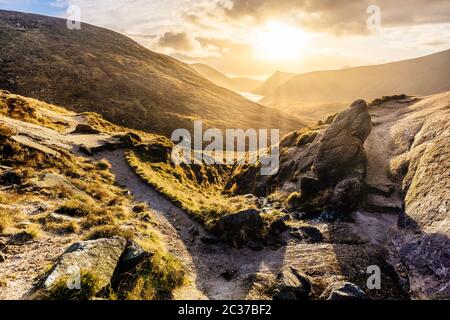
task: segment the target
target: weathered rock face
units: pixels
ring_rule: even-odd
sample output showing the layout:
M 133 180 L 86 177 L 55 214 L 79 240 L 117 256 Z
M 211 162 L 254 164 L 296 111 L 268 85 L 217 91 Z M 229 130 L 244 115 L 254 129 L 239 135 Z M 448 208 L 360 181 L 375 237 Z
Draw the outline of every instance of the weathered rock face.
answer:
M 366 156 L 364 148 L 364 143 L 372 129 L 372 124 L 366 101 L 359 100 L 354 103 L 346 110 L 331 119 L 329 124 L 323 124 L 314 128 L 291 133 L 282 140 L 280 144 L 281 153 L 279 173 L 275 176 L 263 177 L 258 174 L 259 166 L 243 166 L 236 168 L 235 173 L 227 187 L 232 191 L 239 194 L 252 193 L 262 197 L 278 190 L 284 192 L 288 190 L 301 192 L 302 209 L 307 211 L 312 210 L 322 211 L 328 206 L 336 206 L 339 212 L 352 212 L 359 204 L 366 174 Z
M 47 290 L 51 289 L 53 285 L 59 281 L 71 277 L 77 269 L 81 272 L 86 271 L 90 272 L 95 275 L 98 282 L 99 289 L 105 288 L 110 282 L 119 261 L 125 249 L 127 242 L 124 238 L 118 237 L 107 239 L 102 239 L 75 243 L 67 249 L 67 250 L 58 260 L 52 271 L 46 279 L 41 289 Z
M 250 241 L 263 241 L 264 223 L 258 210 L 252 209 L 223 217 L 217 224 L 214 231 L 218 235 L 224 240 L 232 244 L 238 248 L 245 246 Z
M 402 117 L 393 123 L 390 134 L 392 159 L 390 163 L 391 174 L 401 186 L 405 202 L 405 215 L 400 224 L 407 229 L 394 235 L 393 241 L 409 273 L 410 291 L 412 298 L 423 299 L 450 299 L 450 228 L 450 144 L 450 92 L 426 98 L 409 107 Z
M 320 181 L 333 185 L 346 178 L 355 178 L 364 179 L 366 172 L 366 158 L 364 148 L 364 143 L 372 129 L 371 118 L 368 111 L 367 102 L 360 100 L 353 103 L 351 107 L 338 115 L 323 136 L 319 150 L 314 162 L 315 173 Z

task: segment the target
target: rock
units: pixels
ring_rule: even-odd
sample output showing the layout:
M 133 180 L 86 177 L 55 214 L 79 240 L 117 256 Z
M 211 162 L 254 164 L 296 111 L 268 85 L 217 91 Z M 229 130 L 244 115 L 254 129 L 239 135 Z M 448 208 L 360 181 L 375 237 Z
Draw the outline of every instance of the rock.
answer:
M 22 183 L 22 177 L 16 171 L 12 170 L 5 170 L 0 176 L 0 184 L 9 186 L 10 185 L 21 185 Z
M 201 241 L 206 244 L 216 244 L 220 243 L 221 240 L 218 238 L 214 236 L 206 235 L 201 238 Z
M 70 272 L 73 272 L 74 268 L 78 269 L 83 272 L 89 272 L 96 276 L 98 288 L 103 289 L 109 285 L 119 260 L 124 252 L 128 241 L 121 237 L 113 237 L 113 238 L 79 242 L 72 245 L 58 259 L 52 271 L 44 281 L 41 289 L 48 290 L 56 283 L 60 280 L 65 278 L 71 276 Z
M 129 147 L 130 148 L 137 145 L 142 142 L 142 140 L 140 136 L 136 134 L 132 133 L 128 133 L 119 137 L 120 141 L 125 147 Z
M 277 277 L 275 292 L 274 296 L 274 300 L 304 300 L 308 299 L 311 292 L 311 286 L 310 282 L 307 277 L 298 270 L 292 267 L 288 266 L 283 268 Z
M 222 238 L 222 240 L 226 241 L 238 248 L 245 246 L 250 240 L 258 241 L 259 240 L 263 240 L 264 224 L 259 211 L 254 209 L 248 210 L 226 216 L 221 218 L 214 229 L 216 234 Z
M 356 177 L 351 179 L 346 179 L 342 181 L 335 187 L 333 196 L 331 201 L 333 205 L 338 211 L 350 213 L 357 209 L 362 197 L 362 183 Z
M 171 150 L 168 150 L 167 147 L 162 146 L 155 144 L 151 145 L 141 144 L 135 147 L 137 152 L 146 156 L 151 161 L 157 163 L 161 163 L 166 162 L 170 160 L 170 156 Z
M 5 255 L 2 253 L 0 253 L 0 263 L 2 263 L 6 261 L 7 260 Z
M 32 242 L 34 239 L 32 235 L 24 231 L 14 235 L 9 239 L 8 244 L 11 245 L 23 245 L 27 243 Z
M 94 128 L 90 125 L 86 124 L 78 124 L 74 132 L 71 133 L 74 134 L 100 134 L 100 131 Z
M 289 229 L 289 228 L 285 222 L 286 218 L 281 218 L 277 220 L 270 225 L 269 232 L 271 235 L 278 236 Z
M 228 270 L 224 271 L 221 275 L 225 280 L 230 281 L 234 278 L 238 271 L 236 270 Z
M 129 241 L 118 263 L 111 281 L 112 287 L 117 288 L 119 284 L 123 281 L 123 279 L 132 274 L 140 264 L 148 261 L 152 258 L 154 254 L 146 251 L 135 242 L 133 241 Z
M 79 146 L 79 150 L 80 152 L 86 154 L 84 155 L 93 156 L 94 154 L 94 153 L 91 148 L 90 148 L 87 146 L 83 144 Z
M 368 297 L 364 291 L 360 288 L 354 284 L 347 282 L 343 282 L 339 283 L 335 283 L 330 285 L 321 295 L 320 299 L 325 300 L 368 300 Z
M 350 108 L 339 114 L 328 128 L 323 136 L 319 150 L 314 161 L 314 167 L 317 178 L 324 184 L 334 185 L 346 178 L 356 178 L 361 179 L 365 178 L 366 172 L 366 157 L 364 148 L 364 144 L 372 129 L 371 117 L 368 111 L 368 107 L 366 102 L 362 100 L 358 100 L 352 104 Z
M 189 230 L 190 240 L 192 242 L 194 242 L 196 238 L 200 235 L 200 231 L 199 231 L 198 227 L 195 226 L 193 227 Z
M 299 239 L 307 243 L 321 243 L 324 241 L 323 236 L 320 230 L 316 228 L 312 227 L 305 226 L 296 229 L 291 232 L 290 235 L 295 238 Z

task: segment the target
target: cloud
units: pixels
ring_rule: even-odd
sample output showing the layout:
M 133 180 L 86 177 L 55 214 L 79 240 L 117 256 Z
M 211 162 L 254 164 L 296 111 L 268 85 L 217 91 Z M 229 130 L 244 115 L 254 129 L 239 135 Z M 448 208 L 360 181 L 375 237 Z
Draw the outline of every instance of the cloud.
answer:
M 188 36 L 186 32 L 166 32 L 159 38 L 158 42 L 159 46 L 173 49 L 183 51 L 190 51 L 194 49 L 195 45 L 192 39 Z
M 232 21 L 243 21 L 249 24 L 260 24 L 272 19 L 281 19 L 295 23 L 306 29 L 319 32 L 327 32 L 339 35 L 360 34 L 367 34 L 367 9 L 372 3 L 380 6 L 383 25 L 387 27 L 435 23 L 445 23 L 450 21 L 450 0 L 418 0 L 402 1 L 380 0 L 376 1 L 370 0 L 362 0 L 358 1 L 350 0 L 331 1 L 326 0 L 219 0 L 215 2 L 216 6 L 215 13 L 217 17 L 227 18 Z

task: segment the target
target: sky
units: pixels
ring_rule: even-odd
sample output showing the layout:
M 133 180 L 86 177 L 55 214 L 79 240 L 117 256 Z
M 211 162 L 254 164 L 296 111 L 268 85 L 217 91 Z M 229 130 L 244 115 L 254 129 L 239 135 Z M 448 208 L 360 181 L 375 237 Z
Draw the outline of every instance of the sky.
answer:
M 79 6 L 82 21 L 109 28 L 127 35 L 152 50 L 167 54 L 188 63 L 200 62 L 208 64 L 231 76 L 247 76 L 263 79 L 277 70 L 296 73 L 381 63 L 418 57 L 450 48 L 450 0 L 269 0 L 0 0 L 0 9 L 23 11 L 61 17 L 66 17 L 69 6 Z

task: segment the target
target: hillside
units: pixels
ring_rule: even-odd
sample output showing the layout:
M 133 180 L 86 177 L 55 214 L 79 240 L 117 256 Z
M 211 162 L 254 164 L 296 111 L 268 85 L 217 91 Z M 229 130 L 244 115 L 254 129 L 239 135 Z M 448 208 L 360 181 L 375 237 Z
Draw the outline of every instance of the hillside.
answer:
M 201 75 L 215 84 L 221 87 L 237 92 L 251 92 L 257 88 L 262 83 L 259 81 L 254 79 L 242 77 L 234 78 L 229 77 L 217 70 L 205 64 L 198 63 L 194 64 L 191 64 L 191 67 L 197 71 Z
M 249 101 L 235 93 L 217 86 L 201 76 L 190 67 L 172 58 L 148 50 L 125 36 L 111 31 L 82 23 L 82 29 L 71 31 L 66 29 L 66 20 L 35 15 L 4 11 L 0 11 L 0 41 L 2 49 L 0 53 L 0 87 L 9 91 L 64 106 L 76 112 L 88 111 L 97 112 L 114 123 L 137 129 L 166 135 L 170 135 L 174 129 L 183 128 L 191 129 L 193 120 L 204 120 L 205 126 L 223 128 L 280 128 L 284 133 L 302 126 L 301 122 L 297 119 Z
M 257 88 L 252 93 L 263 96 L 267 96 L 274 92 L 293 77 L 297 75 L 296 74 L 277 71 L 263 83 Z
M 414 59 L 378 65 L 308 73 L 295 76 L 272 92 L 267 93 L 260 103 L 265 105 L 274 106 L 282 109 L 287 105 L 297 105 L 298 113 L 303 114 L 302 109 L 303 105 L 333 103 L 349 103 L 359 98 L 370 100 L 383 96 L 389 96 L 398 94 L 417 95 L 430 95 L 450 90 L 450 78 L 448 70 L 450 69 L 450 50 L 448 50 L 427 56 Z

